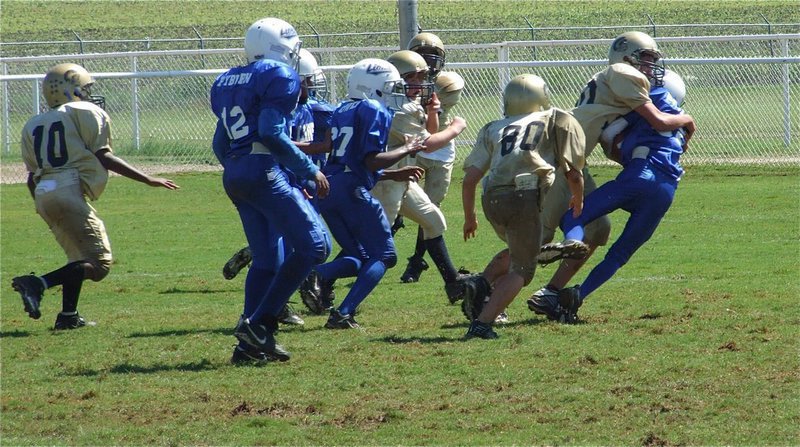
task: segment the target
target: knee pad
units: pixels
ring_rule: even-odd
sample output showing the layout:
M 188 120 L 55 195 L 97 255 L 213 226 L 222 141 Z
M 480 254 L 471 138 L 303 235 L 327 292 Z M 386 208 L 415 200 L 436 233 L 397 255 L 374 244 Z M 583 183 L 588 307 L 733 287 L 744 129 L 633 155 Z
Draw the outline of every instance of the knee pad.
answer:
M 606 214 L 585 226 L 584 231 L 584 242 L 591 246 L 603 246 L 607 244 L 610 235 L 611 227 L 611 223 L 610 219 Z
M 111 260 L 102 259 L 104 260 L 87 260 L 86 262 L 90 264 L 92 268 L 91 267 L 90 274 L 86 278 L 96 282 L 103 280 L 110 272 Z
M 389 269 L 395 266 L 396 266 L 398 259 L 396 253 L 397 252 L 395 252 L 384 255 L 381 259 L 387 269 Z

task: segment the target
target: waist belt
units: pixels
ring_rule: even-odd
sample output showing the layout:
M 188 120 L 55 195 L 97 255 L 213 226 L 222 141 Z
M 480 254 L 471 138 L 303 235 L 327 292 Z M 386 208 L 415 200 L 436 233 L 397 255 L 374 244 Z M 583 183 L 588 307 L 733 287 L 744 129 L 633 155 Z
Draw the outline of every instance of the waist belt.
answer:
M 633 149 L 631 156 L 632 159 L 646 159 L 649 154 L 650 150 L 648 147 L 644 146 L 638 146 Z
M 259 142 L 254 142 L 253 144 L 252 142 L 250 154 L 252 155 L 257 154 L 266 154 L 271 155 L 271 153 L 269 149 L 261 143 Z

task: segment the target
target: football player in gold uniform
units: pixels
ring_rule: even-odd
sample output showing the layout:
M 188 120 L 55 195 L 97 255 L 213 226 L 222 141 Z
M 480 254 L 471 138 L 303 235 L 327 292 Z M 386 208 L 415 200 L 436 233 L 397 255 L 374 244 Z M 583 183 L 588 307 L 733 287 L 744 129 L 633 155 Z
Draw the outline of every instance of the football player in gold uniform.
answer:
M 50 110 L 31 118 L 24 126 L 21 142 L 23 160 L 29 173 L 27 183 L 34 200 L 37 213 L 43 218 L 67 256 L 67 265 L 41 276 L 27 275 L 13 278 L 12 287 L 21 295 L 25 310 L 33 320 L 41 317 L 40 304 L 45 289 L 62 285 L 62 309 L 56 319 L 54 329 L 75 329 L 85 325 L 85 320 L 78 314 L 77 307 L 82 284 L 86 278 L 98 282 L 107 276 L 112 262 L 111 248 L 104 224 L 86 199 L 95 200 L 100 197 L 107 184 L 109 170 L 151 186 L 174 190 L 179 188 L 172 180 L 147 175 L 113 154 L 111 146 L 111 119 L 99 104 L 104 104 L 102 97 L 91 95 L 90 90 L 95 82 L 87 70 L 76 64 L 67 63 L 54 66 L 46 74 L 41 88 Z
M 541 201 L 557 176 L 564 178 L 570 192 L 569 204 L 576 216 L 580 215 L 583 201 L 584 133 L 579 123 L 568 112 L 550 107 L 549 90 L 543 79 L 531 74 L 523 74 L 512 79 L 504 89 L 504 118 L 488 123 L 479 131 L 474 148 L 464 163 L 465 176 L 462 187 L 462 199 L 465 220 L 463 230 L 464 240 L 474 237 L 478 228 L 478 222 L 475 210 L 475 190 L 484 175 L 489 172 L 483 184 L 482 205 L 484 213 L 498 237 L 507 244 L 506 256 L 510 261 L 510 269 L 499 275 L 474 275 L 469 281 L 474 289 L 465 296 L 462 308 L 472 322 L 465 337 L 498 338 L 492 327 L 496 318 L 514 299 L 523 287 L 531 282 L 534 275 L 541 243 Z M 491 283 L 492 289 L 487 303 L 483 304 Z
M 417 34 L 409 43 L 408 49 L 421 55 L 428 65 L 428 81 L 433 83 L 435 96 L 440 105 L 438 112 L 439 130 L 444 130 L 453 120 L 452 109 L 458 102 L 465 85 L 463 78 L 453 71 L 442 71 L 445 65 L 446 55 L 442 41 L 434 34 L 425 32 Z M 450 186 L 452 170 L 456 155 L 455 140 L 450 140 L 445 146 L 435 151 L 418 153 L 415 158 L 416 165 L 425 169 L 425 175 L 421 183 L 426 194 L 435 205 L 440 206 L 446 195 Z M 400 280 L 405 283 L 418 281 L 422 272 L 429 268 L 425 260 L 426 246 L 422 227 L 419 226 L 414 254 L 408 260 L 408 264 Z
M 421 54 L 408 50 L 402 50 L 392 54 L 387 60 L 397 68 L 407 85 L 406 98 L 395 113 L 391 127 L 388 145 L 388 151 L 406 144 L 408 139 L 420 139 L 426 147 L 425 152 L 432 152 L 443 147 L 466 128 L 466 121 L 456 116 L 444 129 L 439 130 L 439 114 L 440 103 L 433 92 L 431 83 L 426 82 L 429 68 Z M 373 196 L 381 202 L 389 222 L 393 222 L 399 213 L 419 224 L 423 232 L 423 237 L 426 248 L 443 279 L 449 300 L 454 302 L 461 298 L 455 285 L 460 275 L 450 259 L 443 236 L 446 226 L 444 215 L 417 182 L 379 182 L 373 190 Z M 406 157 L 391 168 L 415 164 L 415 158 Z
M 661 112 L 652 102 L 649 96 L 651 84 L 658 85 L 662 82 L 664 71 L 661 53 L 654 39 L 645 33 L 633 31 L 621 34 L 613 42 L 608 52 L 609 66 L 592 77 L 584 88 L 572 113 L 582 127 L 586 137 L 585 149 L 587 158 L 597 144 L 604 128 L 619 117 L 631 111 L 637 111 L 656 131 L 669 131 L 685 128 L 687 132 L 687 141 L 695 131 L 694 119 L 688 115 L 674 115 Z M 589 255 L 578 259 L 566 259 L 561 263 L 548 284 L 533 294 L 527 305 L 536 312 L 550 315 L 557 314 L 558 300 L 558 290 L 563 289 L 598 246 L 606 244 L 610 233 L 610 221 L 606 215 L 586 226 L 584 241 L 589 247 Z M 564 178 L 558 177 L 543 203 L 542 217 L 543 227 L 543 243 L 552 241 L 561 217 L 569 208 L 570 191 Z M 541 262 L 552 262 L 554 257 L 565 257 L 565 249 L 572 249 L 559 243 L 545 245 L 540 256 Z M 590 194 L 597 186 L 588 171 L 584 168 L 584 194 Z

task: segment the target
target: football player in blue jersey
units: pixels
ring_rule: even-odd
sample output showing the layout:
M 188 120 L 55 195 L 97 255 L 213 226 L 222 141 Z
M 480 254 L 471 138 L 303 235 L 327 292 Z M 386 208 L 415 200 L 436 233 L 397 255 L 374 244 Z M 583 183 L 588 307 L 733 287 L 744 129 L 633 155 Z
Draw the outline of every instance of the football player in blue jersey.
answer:
M 299 188 L 292 185 L 284 167 L 301 180 L 314 180 L 318 196 L 325 197 L 329 191 L 329 184 L 323 173 L 291 141 L 286 131 L 286 122 L 297 105 L 301 81 L 295 69 L 299 55 L 301 42 L 294 28 L 284 21 L 274 17 L 257 20 L 246 32 L 244 45 L 248 63 L 228 70 L 216 79 L 210 90 L 211 107 L 218 120 L 213 140 L 214 151 L 223 161 L 223 187 L 237 209 L 254 259 L 245 282 L 245 309 L 233 333 L 240 340 L 231 362 L 276 360 L 287 361 L 291 355 L 275 341 L 279 313 L 293 293 L 315 265 L 325 261 L 330 251 L 331 243 L 323 224 L 315 210 Z M 291 248 L 272 275 L 270 269 L 274 264 L 276 234 Z
M 320 168 L 324 165 L 326 156 L 331 147 L 329 131 L 330 127 L 330 117 L 335 109 L 324 99 L 327 95 L 327 82 L 313 55 L 307 50 L 301 48 L 297 71 L 301 78 L 301 91 L 297 107 L 292 114 L 292 118 L 289 124 L 289 131 L 292 140 L 299 149 L 311 157 L 312 161 Z M 253 260 L 249 247 L 244 247 L 232 256 L 223 267 L 223 276 L 227 279 L 232 279 Z M 303 324 L 302 320 L 287 304 L 280 316 L 280 321 L 289 324 Z M 310 195 L 314 195 L 313 182 L 308 182 L 303 185 Z
M 588 296 L 613 276 L 652 235 L 671 205 L 683 170 L 678 160 L 686 148 L 686 135 L 683 129 L 658 132 L 637 112 L 630 112 L 610 124 L 601 136 L 601 143 L 605 151 L 624 166 L 622 170 L 615 179 L 604 184 L 585 198 L 582 214 L 575 218 L 570 210 L 562 217 L 560 225 L 566 240 L 581 240 L 584 235 L 584 226 L 596 219 L 618 209 L 626 209 L 630 216 L 621 234 L 608 251 L 604 259 L 594 267 L 582 284 L 559 291 L 560 315 L 555 317 L 569 324 L 577 321 L 577 310 Z M 684 83 L 680 76 L 667 69 L 663 79 L 663 86 L 657 85 L 650 90 L 650 97 L 654 105 L 662 112 L 676 115 L 684 113 L 681 108 L 686 91 Z
M 396 264 L 397 257 L 389 223 L 380 203 L 369 192 L 379 180 L 415 181 L 422 177 L 423 170 L 415 165 L 394 169 L 386 169 L 406 157 L 425 149 L 418 138 L 390 151 L 386 150 L 393 114 L 386 106 L 401 103 L 405 95 L 404 83 L 397 69 L 389 62 L 379 59 L 364 59 L 353 66 L 348 75 L 348 99 L 339 104 L 330 120 L 333 148 L 324 169 L 331 185 L 330 196 L 317 200 L 317 206 L 342 250 L 342 255 L 330 262 L 314 268 L 320 281 L 327 282 L 346 277 L 356 277 L 354 284 L 338 308 L 330 308 L 330 315 L 325 327 L 331 329 L 359 328 L 353 316 L 358 306 L 377 285 L 387 270 Z

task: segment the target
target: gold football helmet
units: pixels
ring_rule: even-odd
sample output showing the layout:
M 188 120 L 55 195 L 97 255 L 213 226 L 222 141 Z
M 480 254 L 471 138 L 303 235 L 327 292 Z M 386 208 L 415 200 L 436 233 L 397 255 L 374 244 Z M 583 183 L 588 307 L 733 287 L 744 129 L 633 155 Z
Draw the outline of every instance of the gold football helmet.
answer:
M 662 59 L 662 55 L 654 39 L 646 33 L 635 31 L 620 34 L 613 42 L 609 50 L 609 64 L 622 63 L 626 63 L 633 66 L 651 79 L 655 81 L 655 85 L 661 85 L 664 73 L 664 65 Z
M 531 74 L 523 74 L 513 78 L 507 85 L 504 91 L 504 113 L 506 117 L 542 111 L 550 108 L 550 96 L 549 89 L 545 81 L 541 77 Z
M 436 78 L 444 67 L 445 63 L 445 51 L 444 46 L 440 38 L 432 33 L 425 32 L 418 34 L 412 38 L 408 45 L 408 49 L 422 55 L 426 62 L 429 68 L 429 78 L 432 82 Z
M 49 107 L 54 108 L 73 101 L 90 101 L 102 107 L 106 106 L 103 96 L 95 96 L 91 95 L 91 88 L 95 81 L 86 69 L 79 65 L 72 63 L 63 63 L 54 66 L 47 72 L 42 83 L 43 94 Z
M 406 83 L 406 94 L 412 97 L 418 95 L 421 104 L 425 105 L 429 102 L 433 89 L 433 84 L 427 81 L 428 65 L 421 55 L 413 51 L 407 50 L 400 50 L 390 55 L 386 60 L 395 66 Z
M 457 73 L 449 71 L 443 71 L 437 76 L 435 83 L 435 90 L 443 108 L 449 108 L 456 104 L 460 99 L 461 92 L 462 92 L 465 85 L 463 78 Z

